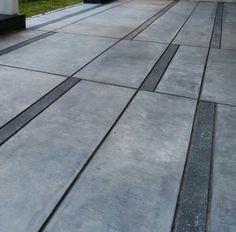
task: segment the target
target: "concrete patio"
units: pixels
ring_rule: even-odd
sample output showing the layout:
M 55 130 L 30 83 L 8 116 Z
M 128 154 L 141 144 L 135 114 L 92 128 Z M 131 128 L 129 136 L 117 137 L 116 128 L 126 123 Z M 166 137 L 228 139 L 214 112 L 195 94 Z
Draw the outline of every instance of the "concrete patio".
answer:
M 0 202 L 0 232 L 205 232 L 236 232 L 236 38 L 236 3 L 211 2 L 140 0 L 120 0 L 105 5 L 93 4 L 82 4 L 51 13 L 27 19 L 27 30 L 0 36 Z

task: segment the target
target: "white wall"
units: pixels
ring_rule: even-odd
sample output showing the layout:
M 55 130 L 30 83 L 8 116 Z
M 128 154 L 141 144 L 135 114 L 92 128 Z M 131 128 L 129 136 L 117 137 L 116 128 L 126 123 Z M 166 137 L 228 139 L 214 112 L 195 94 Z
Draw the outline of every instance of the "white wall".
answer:
M 17 14 L 18 12 L 18 0 L 0 0 L 0 14 L 4 14 L 9 15 Z

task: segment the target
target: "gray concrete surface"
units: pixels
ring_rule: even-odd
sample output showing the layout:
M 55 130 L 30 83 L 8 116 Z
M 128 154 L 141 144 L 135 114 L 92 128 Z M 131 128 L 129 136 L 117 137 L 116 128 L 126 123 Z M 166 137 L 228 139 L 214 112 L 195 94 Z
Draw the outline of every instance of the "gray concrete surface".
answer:
M 181 1 L 166 8 L 170 1 L 148 0 L 122 0 L 103 5 L 79 5 L 48 14 L 27 19 L 27 24 L 30 29 L 0 37 L 0 50 L 6 49 L 7 53 L 0 54 L 0 142 L 0 232 L 157 232 L 179 232 L 178 228 L 184 231 L 206 225 L 209 232 L 235 232 L 236 207 L 235 202 L 236 193 L 235 156 L 236 96 L 235 65 L 236 61 L 235 36 L 236 8 L 234 3 L 224 3 L 223 15 L 217 18 L 217 39 L 220 49 L 213 49 L 211 37 L 215 21 L 217 3 Z M 139 87 L 152 74 L 154 79 L 155 72 L 159 75 L 153 88 L 142 91 Z M 75 76 L 66 81 L 72 83 L 65 89 L 55 87 L 71 75 Z M 193 191 L 190 185 L 200 184 L 193 179 L 201 180 L 199 191 Z M 20 123 L 15 116 L 19 114 L 23 118 L 27 118 L 26 123 Z M 214 128 L 204 133 L 208 122 L 213 123 Z M 126 37 L 133 29 L 138 35 L 134 38 Z M 207 215 L 201 218 L 201 225 L 196 225 L 198 215 Z M 35 37 L 49 31 L 46 38 Z M 208 163 L 202 162 L 207 151 Z M 31 43 L 18 44 L 32 38 Z M 168 52 L 172 47 L 177 47 L 172 53 Z M 200 109 L 204 104 L 204 111 L 201 115 Z M 184 184 L 185 179 L 190 180 L 190 184 Z

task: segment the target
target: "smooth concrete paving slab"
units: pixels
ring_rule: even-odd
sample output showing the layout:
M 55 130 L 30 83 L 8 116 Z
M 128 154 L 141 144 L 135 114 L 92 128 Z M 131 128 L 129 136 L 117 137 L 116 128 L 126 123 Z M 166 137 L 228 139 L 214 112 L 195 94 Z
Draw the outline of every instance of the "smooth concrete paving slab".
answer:
M 92 80 L 99 81 L 107 83 L 123 85 L 130 87 L 138 88 L 149 72 L 163 52 L 167 45 L 161 44 L 147 43 L 139 41 L 122 41 L 116 45 L 97 59 L 91 63 L 85 68 L 76 74 L 75 73 L 75 77 Z
M 203 77 L 204 67 L 206 60 L 208 50 L 205 48 L 194 47 L 180 46 L 180 47 L 175 56 L 171 62 L 160 82 L 156 90 L 156 91 L 164 93 L 172 94 L 187 97 L 194 98 L 198 98 L 202 77 Z
M 179 2 L 168 11 L 150 26 L 136 37 L 135 39 L 140 40 L 157 42 L 166 43 L 170 43 L 178 31 L 187 19 L 196 5 L 196 3 L 192 2 Z
M 100 142 L 133 94 L 133 90 L 125 88 L 111 86 L 82 81 L 73 88 L 55 103 L 29 124 L 0 148 L 0 182 L 1 188 L 0 195 L 1 199 L 0 204 L 0 222 L 2 231 L 15 232 L 37 231 L 52 210 L 59 199 L 74 177 L 85 163 L 93 151 Z
M 147 6 L 146 9 L 140 8 L 140 4 L 136 4 L 136 7 L 127 4 L 123 4 L 107 11 L 101 14 L 96 15 L 83 20 L 83 21 L 69 25 L 58 30 L 58 32 L 63 32 L 81 34 L 97 36 L 112 37 L 117 38 L 121 38 L 131 32 L 136 28 L 146 21 L 150 17 L 151 17 L 170 3 L 169 1 L 163 2 L 162 0 L 160 3 L 153 6 L 151 8 Z M 154 14 L 153 8 L 156 10 Z
M 1 114 L 0 115 L 0 127 L 32 104 L 48 92 L 65 79 L 62 77 L 45 74 L 29 71 L 11 68 L 0 66 L 0 96 L 1 100 L 0 109 Z
M 101 232 L 116 231 L 145 232 L 170 231 L 173 217 L 182 173 L 184 166 L 192 124 L 195 107 L 195 101 L 187 99 L 171 97 L 143 91 L 138 93 L 134 100 L 102 146 L 98 151 L 94 158 L 65 200 L 44 232 L 62 232 L 66 231 L 75 232 L 90 232 L 94 231 Z
M 95 8 L 80 14 L 61 20 L 49 24 L 44 26 L 39 27 L 37 30 L 50 31 L 58 29 L 62 27 L 64 27 L 82 20 L 97 14 L 104 13 L 104 11 L 106 11 L 122 4 L 118 1 L 119 2 L 114 2 L 110 4 L 106 4 Z
M 215 16 L 217 7 L 217 3 L 213 2 L 200 2 L 190 18 L 189 19 L 174 41 L 174 43 L 193 46 L 208 47 L 210 42 L 212 31 L 213 29 Z
M 31 17 L 26 20 L 26 24 L 27 28 L 30 28 L 38 26 L 41 24 L 47 23 L 53 20 L 59 19 L 66 16 L 73 14 L 76 14 L 85 11 L 83 10 L 87 10 L 91 9 L 96 6 L 99 6 L 99 4 L 79 4 L 72 7 L 68 7 L 63 9 L 48 13 L 38 16 Z
M 236 85 L 236 80 L 235 76 L 236 70 L 236 51 L 223 50 L 215 49 L 211 49 L 210 53 L 207 67 L 205 77 L 202 94 L 201 98 L 205 100 L 213 101 L 215 102 L 229 104 L 236 105 L 236 91 L 235 93 Z
M 87 36 L 81 36 L 70 34 L 64 34 L 56 33 L 56 34 L 40 40 L 21 48 L 0 57 L 0 64 L 4 64 L 36 70 L 58 74 L 67 75 L 71 75 L 89 62 L 117 41 L 116 40 L 107 38 L 95 38 Z
M 85 35 L 98 36 L 117 38 L 121 38 L 131 32 L 145 21 L 145 19 L 141 18 L 137 18 L 127 17 L 119 18 L 119 17 L 115 15 L 111 16 L 106 16 L 102 15 L 97 15 L 86 19 L 77 23 L 72 24 L 57 30 L 59 32 L 81 34 Z
M 221 45 L 222 49 L 231 49 L 236 50 L 236 16 L 235 18 L 236 12 L 236 4 L 232 3 L 225 3 L 224 6 L 223 20 L 222 27 L 222 38 Z
M 2 35 L 0 37 L 0 51 L 9 47 L 13 46 L 17 44 L 25 41 L 32 38 L 40 35 L 44 33 L 45 32 L 40 31 L 26 30 L 27 31 L 22 31 L 11 33 L 12 34 Z
M 128 4 L 124 4 L 110 10 L 104 13 L 103 15 L 110 16 L 115 16 L 120 18 L 127 17 L 142 18 L 147 19 L 154 15 L 159 11 L 169 4 L 170 4 L 171 1 L 157 1 L 158 4 L 154 5 L 146 4 L 131 4 L 133 5 Z
M 236 212 L 236 168 L 235 170 L 236 162 L 236 154 L 235 156 L 236 144 L 235 140 L 236 136 L 236 108 L 227 106 L 218 105 L 217 108 L 216 131 L 214 146 L 214 157 L 213 174 L 212 191 L 212 195 L 210 215 L 210 227 L 209 232 L 235 232 L 236 226 L 235 218 Z

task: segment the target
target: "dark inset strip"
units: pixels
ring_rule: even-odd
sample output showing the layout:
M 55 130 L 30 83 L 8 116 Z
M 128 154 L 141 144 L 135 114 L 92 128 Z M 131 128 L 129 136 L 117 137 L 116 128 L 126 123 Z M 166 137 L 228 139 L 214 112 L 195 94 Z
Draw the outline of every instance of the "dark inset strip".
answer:
M 1 56 L 15 50 L 27 45 L 37 41 L 41 39 L 45 38 L 54 34 L 56 33 L 54 32 L 47 32 L 42 34 L 27 40 L 19 43 L 10 47 L 7 48 L 0 51 L 0 56 Z
M 54 23 L 64 20 L 68 18 L 70 18 L 81 14 L 100 7 L 103 5 L 97 5 L 99 6 L 95 6 L 88 9 L 85 9 L 81 11 L 77 12 L 67 15 L 64 16 L 50 21 L 43 23 L 29 28 L 32 29 L 38 29 L 38 28 L 46 26 L 51 24 Z
M 69 78 L 57 86 L 47 94 L 40 99 L 18 115 L 0 128 L 0 146 L 20 130 L 38 115 L 68 91 L 75 85 L 80 81 L 80 79 L 74 78 Z
M 141 90 L 150 91 L 154 92 L 156 88 L 161 79 L 165 72 L 171 61 L 175 55 L 180 45 L 174 44 L 170 44 L 157 62 L 146 78 L 141 87 Z
M 196 115 L 193 129 L 190 144 L 187 158 L 180 191 L 178 201 L 175 218 L 172 231 L 177 232 L 195 232 L 206 231 L 207 223 L 208 204 L 211 169 L 214 131 L 215 112 L 216 104 L 211 102 L 200 101 L 197 107 Z
M 221 46 L 221 41 L 222 29 L 223 13 L 224 3 L 218 3 L 217 8 L 215 19 L 213 30 L 212 38 L 211 43 L 211 48 L 220 48 Z
M 179 1 L 175 1 L 173 2 L 172 2 L 168 5 L 165 7 L 160 11 L 145 22 L 142 24 L 137 28 L 125 37 L 124 39 L 128 40 L 132 40 L 133 39 L 139 34 L 143 31 L 150 25 L 165 13 L 177 3 Z

